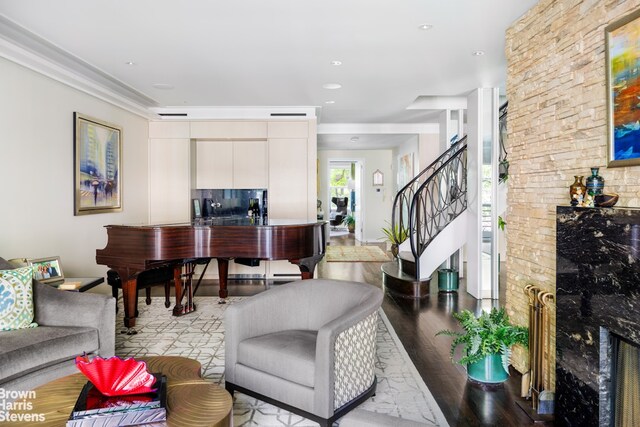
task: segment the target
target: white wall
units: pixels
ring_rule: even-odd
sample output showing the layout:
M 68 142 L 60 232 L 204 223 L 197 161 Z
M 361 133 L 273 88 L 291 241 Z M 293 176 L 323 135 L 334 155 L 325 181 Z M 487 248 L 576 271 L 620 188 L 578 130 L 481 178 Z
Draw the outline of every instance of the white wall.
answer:
M 391 167 L 392 163 L 392 150 L 318 150 L 319 172 L 319 197 L 322 202 L 326 220 L 330 210 L 330 203 L 327 190 L 329 186 L 328 174 L 329 160 L 360 160 L 364 163 L 363 192 L 363 202 L 362 211 L 365 217 L 363 235 L 363 241 L 374 242 L 380 242 L 379 238 L 383 236 L 381 229 L 387 226 L 386 221 L 390 221 L 393 198 L 395 196 L 393 172 Z M 372 184 L 372 175 L 377 168 L 384 173 L 384 186 L 375 188 Z
M 0 256 L 6 259 L 19 257 L 34 258 L 60 255 L 65 276 L 103 276 L 107 268 L 95 263 L 95 250 L 106 246 L 107 234 L 103 226 L 109 224 L 143 223 L 148 217 L 148 166 L 147 156 L 148 122 L 144 119 L 8 61 L 0 58 L 0 186 L 3 202 L 0 211 Z M 123 212 L 115 213 L 74 216 L 74 190 L 73 115 L 75 111 L 118 125 L 123 128 Z
M 412 176 L 415 176 L 420 170 L 420 163 L 419 150 L 418 137 L 417 135 L 410 138 L 399 146 L 393 148 L 392 153 L 392 157 L 393 161 L 392 165 L 393 173 L 392 175 L 393 183 L 392 189 L 395 194 L 401 188 L 398 188 L 398 175 L 397 177 L 399 162 L 400 158 L 408 154 L 413 154 L 413 166 L 414 168 Z M 393 205 L 393 200 L 394 194 L 392 198 L 392 203 Z
M 439 138 L 439 134 L 419 134 L 419 157 L 420 161 L 419 166 L 417 173 L 421 172 L 424 169 L 431 164 L 434 160 L 438 158 L 443 151 L 440 150 Z

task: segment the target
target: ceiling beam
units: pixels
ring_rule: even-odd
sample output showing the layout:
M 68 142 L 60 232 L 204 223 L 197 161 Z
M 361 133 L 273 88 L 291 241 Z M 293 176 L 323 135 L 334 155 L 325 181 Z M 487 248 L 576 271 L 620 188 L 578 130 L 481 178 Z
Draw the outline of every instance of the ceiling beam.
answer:
M 439 134 L 439 123 L 400 123 L 402 124 L 388 123 L 328 123 L 318 125 L 318 134 L 398 134 Z
M 406 108 L 409 110 L 463 110 L 467 108 L 467 98 L 460 96 L 419 96 Z

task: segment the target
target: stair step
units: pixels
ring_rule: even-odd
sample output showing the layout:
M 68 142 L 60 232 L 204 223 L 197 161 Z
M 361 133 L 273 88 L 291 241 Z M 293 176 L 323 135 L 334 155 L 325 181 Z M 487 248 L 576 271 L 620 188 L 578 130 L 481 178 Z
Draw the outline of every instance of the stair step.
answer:
M 398 261 L 384 263 L 381 268 L 383 275 L 383 287 L 392 294 L 405 298 L 417 299 L 426 297 L 429 293 L 430 278 L 424 280 L 416 279 L 415 275 L 406 274 L 402 269 Z
M 416 270 L 416 264 L 414 260 L 414 259 L 399 258 L 400 270 L 406 275 L 412 277 L 417 277 Z

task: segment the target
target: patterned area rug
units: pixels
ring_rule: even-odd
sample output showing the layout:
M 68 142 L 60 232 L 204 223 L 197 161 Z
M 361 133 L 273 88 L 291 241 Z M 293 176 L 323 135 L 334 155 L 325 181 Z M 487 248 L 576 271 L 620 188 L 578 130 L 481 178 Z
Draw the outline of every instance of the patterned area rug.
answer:
M 326 248 L 325 257 L 328 262 L 386 262 L 391 260 L 384 251 L 377 246 L 335 246 L 331 245 Z
M 223 386 L 224 382 L 224 332 L 222 320 L 225 309 L 231 304 L 240 300 L 244 297 L 230 297 L 226 305 L 217 305 L 217 297 L 195 297 L 197 311 L 182 317 L 175 317 L 164 307 L 162 298 L 154 298 L 150 306 L 146 306 L 142 297 L 139 301 L 139 315 L 136 327 L 138 334 L 134 335 L 116 334 L 116 355 L 123 357 L 133 357 L 159 355 L 182 356 L 198 360 L 202 364 L 203 377 Z M 448 426 L 444 416 L 410 360 L 410 359 L 381 309 L 378 324 L 376 366 L 376 373 L 378 381 L 376 395 L 362 404 L 360 408 L 375 412 L 387 414 L 425 423 L 429 426 Z M 236 392 L 234 396 L 234 426 L 318 426 L 314 422 L 251 397 Z M 122 309 L 117 318 L 117 332 L 123 329 Z

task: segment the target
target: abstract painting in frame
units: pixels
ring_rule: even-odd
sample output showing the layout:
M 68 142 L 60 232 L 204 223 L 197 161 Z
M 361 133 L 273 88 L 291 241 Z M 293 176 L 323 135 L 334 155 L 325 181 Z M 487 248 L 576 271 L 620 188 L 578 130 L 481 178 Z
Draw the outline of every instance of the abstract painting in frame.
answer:
M 399 158 L 398 170 L 397 177 L 398 191 L 402 189 L 413 177 L 413 153 L 408 153 Z
M 75 112 L 74 117 L 74 144 L 75 166 L 74 172 L 75 192 L 75 215 L 80 215 L 111 212 L 118 212 L 122 210 L 122 178 L 121 174 L 122 158 L 122 129 L 118 126 Z
M 640 165 L 640 10 L 631 14 L 605 27 L 606 53 L 608 124 L 608 167 Z

